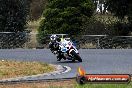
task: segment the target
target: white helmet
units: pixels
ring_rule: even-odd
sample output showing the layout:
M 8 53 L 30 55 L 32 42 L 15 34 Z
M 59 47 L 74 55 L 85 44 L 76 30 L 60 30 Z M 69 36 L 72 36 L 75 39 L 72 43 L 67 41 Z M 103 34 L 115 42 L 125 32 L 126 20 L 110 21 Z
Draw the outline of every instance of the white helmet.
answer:
M 51 35 L 50 38 L 51 41 L 56 41 L 57 37 L 56 35 Z

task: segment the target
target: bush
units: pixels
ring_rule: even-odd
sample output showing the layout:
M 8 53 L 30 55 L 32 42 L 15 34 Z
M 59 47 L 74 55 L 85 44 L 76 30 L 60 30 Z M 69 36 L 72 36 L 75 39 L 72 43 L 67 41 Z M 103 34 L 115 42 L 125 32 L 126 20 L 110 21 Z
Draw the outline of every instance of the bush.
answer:
M 83 31 L 82 26 L 85 21 L 86 18 L 90 18 L 93 14 L 94 10 L 94 5 L 92 1 L 90 0 L 49 0 L 47 7 L 44 11 L 43 15 L 44 19 L 41 21 L 40 26 L 38 31 L 39 31 L 38 39 L 40 39 L 40 42 L 41 41 L 45 41 L 41 39 L 43 39 L 44 35 L 49 34 L 55 34 L 57 33 L 62 34 L 62 33 L 71 35 L 75 35 L 79 34 Z
M 18 32 L 22 31 L 20 32 L 24 31 L 26 23 L 27 16 L 29 11 L 29 1 L 27 0 L 0 0 L 0 31 L 3 32 L 8 32 L 6 31 L 11 32 L 16 32 L 20 31 Z
M 26 27 L 27 15 L 28 17 L 29 12 L 29 8 L 30 0 L 0 0 L 0 32 L 12 32 L 12 34 L 11 35 L 7 34 L 0 34 L 1 38 L 0 43 L 1 41 L 3 45 L 1 45 L 2 48 L 2 46 L 11 48 L 12 47 L 17 46 L 15 45 L 21 41 L 23 41 L 20 46 L 23 44 L 24 44 L 25 39 L 24 41 L 22 38 L 24 37 L 18 38 L 18 36 L 24 36 L 22 32 L 24 32 Z M 2 39 L 5 38 L 7 39 Z M 21 35 L 18 35 L 19 34 Z
M 129 30 L 129 28 L 128 24 L 119 22 L 117 22 L 114 26 L 115 31 L 114 29 L 115 33 L 114 31 L 115 35 L 122 36 L 128 36 L 130 28 Z

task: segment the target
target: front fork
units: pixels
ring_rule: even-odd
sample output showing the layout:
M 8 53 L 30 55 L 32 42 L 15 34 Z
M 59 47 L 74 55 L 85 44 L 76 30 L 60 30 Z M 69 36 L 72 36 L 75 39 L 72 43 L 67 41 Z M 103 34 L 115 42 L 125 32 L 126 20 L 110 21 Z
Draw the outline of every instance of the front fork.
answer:
M 78 54 L 79 54 L 78 50 L 74 49 L 70 49 L 69 52 L 69 56 L 73 59 L 71 60 L 75 60 L 74 54 L 73 56 L 71 53 L 73 50 Z
M 73 48 L 69 50 L 69 55 L 71 55 L 71 53 L 73 50 L 78 54 L 79 54 L 78 50 L 75 48 Z

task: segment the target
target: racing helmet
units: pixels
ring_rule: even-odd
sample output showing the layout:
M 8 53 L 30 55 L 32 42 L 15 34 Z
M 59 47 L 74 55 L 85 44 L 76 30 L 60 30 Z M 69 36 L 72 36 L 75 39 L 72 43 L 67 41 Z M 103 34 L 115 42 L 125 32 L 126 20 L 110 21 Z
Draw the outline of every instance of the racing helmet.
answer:
M 51 41 L 56 41 L 57 37 L 56 35 L 51 35 L 50 38 Z

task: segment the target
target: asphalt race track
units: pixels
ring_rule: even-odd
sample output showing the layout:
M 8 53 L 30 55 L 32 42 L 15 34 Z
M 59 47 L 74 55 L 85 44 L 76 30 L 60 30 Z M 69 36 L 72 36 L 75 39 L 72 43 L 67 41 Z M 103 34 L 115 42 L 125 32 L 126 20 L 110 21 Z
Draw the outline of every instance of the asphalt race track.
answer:
M 1 48 L 0 53 L 0 59 L 21 60 L 19 61 L 38 61 L 45 62 L 53 64 L 58 64 L 63 66 L 67 66 L 71 67 L 72 70 L 70 72 L 62 74 L 47 76 L 46 76 L 39 78 L 35 78 L 35 80 L 38 79 L 49 79 L 66 78 L 75 77 L 77 73 L 77 69 L 80 65 L 81 66 L 86 70 L 87 74 L 112 74 L 110 73 L 119 74 L 132 74 L 132 50 L 130 49 L 81 49 L 79 50 L 80 54 L 81 58 L 82 56 L 83 61 L 82 63 L 76 62 L 66 61 L 62 60 L 61 62 L 57 62 L 56 59 L 56 57 L 49 51 L 51 50 L 45 49 L 36 49 L 38 50 L 32 49 L 6 49 L 2 50 Z

